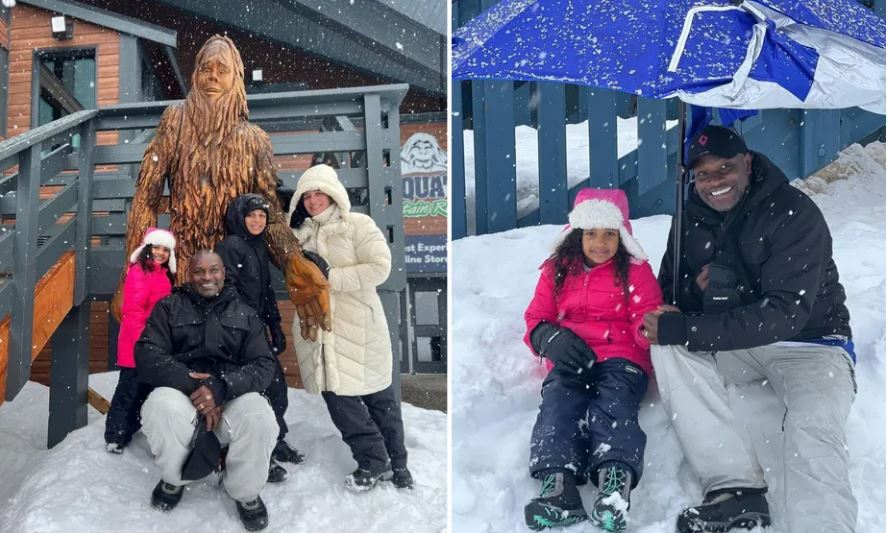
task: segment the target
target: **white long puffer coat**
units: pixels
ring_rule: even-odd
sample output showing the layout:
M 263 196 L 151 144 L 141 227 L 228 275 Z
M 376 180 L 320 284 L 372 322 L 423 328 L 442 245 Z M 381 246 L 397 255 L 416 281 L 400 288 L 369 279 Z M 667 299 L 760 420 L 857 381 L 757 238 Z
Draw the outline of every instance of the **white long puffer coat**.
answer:
M 305 250 L 316 252 L 330 264 L 332 332 L 321 331 L 316 343 L 301 338 L 299 323 L 293 322 L 293 336 L 301 375 L 306 392 L 331 391 L 344 396 L 365 395 L 380 391 L 390 386 L 393 360 L 389 331 L 381 301 L 375 289 L 389 277 L 391 266 L 391 253 L 383 233 L 368 215 L 350 212 L 351 205 L 346 191 L 333 168 L 326 165 L 319 165 L 309 169 L 300 178 L 290 206 L 289 221 L 305 192 L 319 190 L 331 197 L 332 205 L 320 214 L 308 218 L 293 232 Z

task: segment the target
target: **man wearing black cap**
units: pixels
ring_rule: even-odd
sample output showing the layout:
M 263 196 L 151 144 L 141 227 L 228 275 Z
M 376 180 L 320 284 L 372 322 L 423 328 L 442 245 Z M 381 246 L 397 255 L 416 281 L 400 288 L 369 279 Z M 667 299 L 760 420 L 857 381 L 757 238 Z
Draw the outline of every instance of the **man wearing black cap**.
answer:
M 182 473 L 189 455 L 189 443 L 195 434 L 195 424 L 202 423 L 229 447 L 223 479 L 224 488 L 236 502 L 238 513 L 246 529 L 254 531 L 268 526 L 268 512 L 259 494 L 266 483 L 268 465 L 278 432 L 277 422 L 268 401 L 259 394 L 268 387 L 274 374 L 274 360 L 265 337 L 265 328 L 256 311 L 240 300 L 234 287 L 225 285 L 225 271 L 221 258 L 211 250 L 200 250 L 190 258 L 188 269 L 189 283 L 175 288 L 172 294 L 159 302 L 153 309 L 135 350 L 136 368 L 140 379 L 156 387 L 142 407 L 142 428 L 163 477 L 152 492 L 152 506 L 168 512 L 179 504 L 186 482 Z M 196 469 L 210 472 L 216 464 L 210 464 L 208 469 Z M 218 463 L 218 456 L 207 460 Z
M 678 518 L 678 532 L 724 531 L 770 524 L 766 480 L 749 436 L 730 408 L 725 383 L 764 382 L 784 402 L 783 478 L 780 482 L 787 533 L 819 531 L 854 532 L 857 506 L 850 487 L 844 428 L 856 390 L 853 374 L 854 353 L 844 293 L 832 255 L 831 235 L 819 208 L 803 193 L 789 185 L 784 174 L 761 154 L 749 151 L 738 133 L 720 126 L 707 126 L 693 140 L 688 154 L 695 181 L 683 214 L 680 264 L 673 264 L 673 226 L 658 278 L 666 301 L 676 303 L 645 315 L 645 332 L 652 345 L 651 353 L 660 393 L 689 463 L 702 480 L 704 503 L 683 511 Z M 679 294 L 673 295 L 673 278 L 679 276 Z

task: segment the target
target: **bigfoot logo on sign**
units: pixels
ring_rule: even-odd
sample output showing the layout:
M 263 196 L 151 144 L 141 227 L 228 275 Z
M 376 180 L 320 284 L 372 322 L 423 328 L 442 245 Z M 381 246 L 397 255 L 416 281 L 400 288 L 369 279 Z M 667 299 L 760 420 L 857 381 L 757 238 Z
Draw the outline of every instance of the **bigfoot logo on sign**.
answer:
M 419 132 L 412 135 L 403 146 L 401 152 L 401 167 L 403 191 L 403 210 L 407 272 L 418 273 L 446 272 L 447 199 L 446 195 L 447 155 L 445 150 L 441 149 L 436 138 L 431 134 Z

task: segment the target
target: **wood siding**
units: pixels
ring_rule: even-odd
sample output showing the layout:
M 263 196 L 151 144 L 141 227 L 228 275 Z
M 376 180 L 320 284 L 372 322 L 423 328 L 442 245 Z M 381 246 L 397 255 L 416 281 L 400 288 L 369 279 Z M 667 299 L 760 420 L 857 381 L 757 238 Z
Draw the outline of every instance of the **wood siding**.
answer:
M 66 252 L 60 259 L 38 282 L 35 291 L 34 322 L 32 340 L 32 361 L 48 346 L 53 333 L 72 307 L 74 286 L 75 268 L 75 256 L 73 252 Z M 8 315 L 0 324 L 0 404 L 5 398 L 6 379 L 8 364 L 9 331 L 10 323 Z
M 8 50 L 9 46 L 8 41 L 9 31 L 6 23 L 2 16 L 0 16 L 0 47 L 4 48 Z
M 74 38 L 65 42 L 57 40 L 51 36 L 51 12 L 19 3 L 12 10 L 9 50 L 9 80 L 7 136 L 11 137 L 23 133 L 32 127 L 31 120 L 32 104 L 31 100 L 33 55 L 35 51 L 92 48 L 96 49 L 97 91 L 97 102 L 99 106 L 119 104 L 119 71 L 120 67 L 119 34 L 115 31 L 74 19 Z M 98 144 L 112 144 L 117 142 L 118 137 L 116 132 L 105 132 L 98 135 Z

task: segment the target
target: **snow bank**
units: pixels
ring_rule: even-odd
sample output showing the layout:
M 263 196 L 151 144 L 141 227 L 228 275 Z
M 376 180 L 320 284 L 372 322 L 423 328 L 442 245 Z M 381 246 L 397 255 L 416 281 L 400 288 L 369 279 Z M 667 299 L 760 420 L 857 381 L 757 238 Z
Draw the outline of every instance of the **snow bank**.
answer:
M 0 529 L 5 533 L 149 532 L 174 531 L 180 533 L 243 532 L 234 504 L 212 476 L 189 486 L 179 506 L 171 513 L 161 513 L 150 506 L 150 494 L 160 475 L 150 456 L 144 436 L 140 432 L 121 456 L 104 452 L 104 418 L 90 408 L 89 425 L 73 433 L 52 450 L 45 450 L 48 388 L 29 382 L 14 401 L 0 407 Z M 271 515 L 268 531 L 283 532 L 335 531 L 340 533 L 439 532 L 447 529 L 446 414 L 403 404 L 403 414 L 410 467 L 417 485 L 413 491 L 399 491 L 387 483 L 368 493 L 355 494 L 344 489 L 344 476 L 356 466 L 329 417 L 321 397 L 290 389 L 287 418 L 290 429 L 287 439 L 308 456 L 306 462 L 299 466 L 285 465 L 291 477 L 282 484 L 267 484 L 262 495 Z M 117 380 L 117 372 L 90 376 L 91 386 L 110 399 Z
M 538 484 L 527 475 L 530 433 L 538 410 L 540 385 L 546 371 L 521 342 L 524 331 L 523 314 L 538 278 L 537 267 L 549 253 L 561 226 L 541 226 L 458 240 L 453 243 L 453 296 L 451 357 L 453 436 L 453 531 L 524 532 L 523 505 L 538 492 Z M 858 357 L 857 378 L 859 390 L 847 428 L 851 461 L 851 480 L 859 504 L 858 533 L 881 533 L 885 531 L 885 167 L 885 144 L 876 142 L 864 148 L 856 144 L 844 151 L 837 162 L 796 186 L 810 193 L 829 221 L 834 241 L 834 255 L 847 294 Z M 699 503 L 701 488 L 687 465 L 655 390 L 648 393 L 639 419 L 648 436 L 645 475 L 632 495 L 631 530 L 637 533 L 673 533 L 676 514 L 685 505 Z M 761 383 L 732 388 L 733 401 L 753 436 L 771 488 L 769 497 L 777 524 L 769 532 L 780 533 L 783 513 L 780 457 L 782 408 L 775 395 L 751 394 Z M 632 221 L 636 235 L 658 271 L 671 217 L 657 216 Z M 593 501 L 595 488 L 587 486 L 580 490 L 587 505 Z

